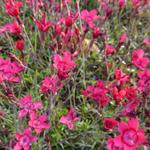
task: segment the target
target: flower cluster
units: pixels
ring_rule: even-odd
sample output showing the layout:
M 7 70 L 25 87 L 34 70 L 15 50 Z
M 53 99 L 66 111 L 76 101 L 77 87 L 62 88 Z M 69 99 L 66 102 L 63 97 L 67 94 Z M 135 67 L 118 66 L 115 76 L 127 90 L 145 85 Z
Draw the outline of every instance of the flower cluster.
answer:
M 108 90 L 107 89 L 105 86 L 105 83 L 103 81 L 99 80 L 100 81 L 97 81 L 96 85 L 92 86 L 88 86 L 86 90 L 83 91 L 83 95 L 88 98 L 92 99 L 97 102 L 100 106 L 104 106 L 108 104 L 109 100 L 109 97 L 107 95 Z
M 4 20 L 0 26 L 0 95 L 1 99 L 0 108 L 0 127 L 2 124 L 2 129 L 0 129 L 0 149 L 28 150 L 33 149 L 105 149 L 104 146 L 109 150 L 135 150 L 143 147 L 147 149 L 149 148 L 150 102 L 150 45 L 150 40 L 148 28 L 143 28 L 148 26 L 150 0 L 81 0 L 27 0 L 23 1 L 19 0 L 5 0 L 0 6 L 0 17 Z M 18 128 L 9 129 L 7 128 L 15 125 Z M 3 135 L 9 139 L 12 138 L 9 142 Z M 40 99 L 34 102 L 34 98 Z M 8 136 L 11 134 L 16 136 Z
M 26 116 L 28 116 L 30 120 L 28 122 L 28 127 L 25 129 L 24 129 L 23 133 L 18 133 L 17 131 L 16 136 L 17 142 L 14 147 L 14 150 L 21 150 L 22 148 L 28 150 L 29 150 L 33 142 L 35 142 L 37 139 L 37 137 L 32 135 L 32 129 L 34 129 L 37 134 L 40 134 L 43 130 L 48 129 L 50 128 L 50 124 L 47 121 L 47 115 L 44 114 L 40 116 L 37 116 L 36 114 L 39 108 L 40 109 L 42 107 L 42 103 L 39 101 L 32 102 L 32 96 L 28 95 L 23 97 L 22 97 L 19 102 L 19 107 L 20 109 L 18 113 L 19 118 L 21 119 Z

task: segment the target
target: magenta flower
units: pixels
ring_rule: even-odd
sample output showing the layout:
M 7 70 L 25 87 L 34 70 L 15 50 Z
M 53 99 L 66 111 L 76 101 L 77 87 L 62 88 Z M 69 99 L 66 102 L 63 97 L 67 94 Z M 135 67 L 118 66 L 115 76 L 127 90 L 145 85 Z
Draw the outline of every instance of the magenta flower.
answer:
M 88 98 L 92 99 L 98 103 L 99 105 L 104 106 L 108 104 L 109 98 L 107 97 L 107 93 L 108 91 L 105 86 L 104 82 L 100 80 L 98 80 L 96 84 L 96 85 L 89 86 L 86 88 L 87 89 L 83 91 L 83 95 Z
M 121 69 L 116 69 L 115 72 L 115 78 L 117 82 L 119 85 L 123 85 L 125 82 L 129 81 L 129 75 L 127 75 L 124 73 L 123 73 Z
M 124 106 L 120 114 L 122 115 L 120 116 L 130 116 L 130 113 L 134 112 L 135 110 L 139 105 L 139 100 L 137 99 L 132 100 L 128 101 L 130 102 L 124 103 Z
M 8 23 L 1 27 L 0 28 L 0 35 L 2 33 L 9 32 L 15 34 L 19 34 L 23 31 L 22 30 L 20 26 L 17 22 L 11 22 L 13 23 Z
M 19 15 L 20 11 L 20 9 L 22 6 L 23 5 L 22 2 L 18 1 L 9 0 L 5 0 L 5 4 L 6 12 L 7 14 L 13 16 L 13 17 L 17 17 Z
M 46 17 L 46 15 L 44 14 L 41 20 L 35 20 L 35 22 L 39 30 L 41 30 L 43 32 L 47 32 L 52 25 L 52 22 L 50 21 L 47 22 Z
M 42 85 L 40 87 L 40 91 L 43 93 L 49 93 L 47 92 L 51 91 L 53 95 L 56 95 L 59 88 L 60 90 L 63 86 L 63 84 L 61 84 L 61 82 L 58 77 L 59 76 L 53 75 L 51 76 L 44 77 L 46 78 L 42 81 Z
M 146 140 L 146 137 L 145 137 L 143 129 L 139 129 L 139 123 L 137 118 L 135 119 L 130 119 L 128 122 L 128 123 L 123 122 L 119 123 L 118 128 L 118 129 L 120 133 L 120 135 L 114 138 L 114 141 L 115 145 L 121 148 L 123 148 L 123 150 L 135 150 L 137 149 L 139 145 L 143 144 Z
M 38 101 L 34 102 L 32 102 L 32 96 L 28 95 L 23 97 L 22 97 L 19 102 L 19 106 L 21 110 L 18 112 L 19 118 L 22 118 L 26 115 L 32 112 L 33 111 L 38 109 L 42 107 L 42 103 Z
M 115 139 L 110 138 L 112 139 L 108 139 L 107 144 L 108 142 L 107 147 L 107 149 L 110 150 L 123 150 L 123 148 L 121 148 L 115 145 L 114 140 Z
M 143 57 L 144 55 L 144 50 L 142 49 L 137 49 L 133 51 L 132 54 L 132 63 L 137 67 L 140 69 L 142 69 L 146 68 L 149 62 L 149 59 L 147 57 Z
M 53 59 L 54 65 L 53 63 L 54 68 L 58 71 L 58 76 L 62 79 L 64 79 L 68 77 L 69 76 L 69 72 L 76 67 L 76 65 L 74 61 L 73 61 L 71 57 L 72 57 L 71 53 L 67 51 L 65 51 L 64 53 L 63 51 L 63 56 L 59 55 L 60 54 L 55 54 Z
M 74 108 L 70 108 L 72 109 L 68 110 L 67 114 L 65 115 L 60 118 L 60 123 L 64 124 L 65 125 L 70 129 L 71 129 L 71 130 L 75 128 L 74 123 L 75 122 L 79 120 L 79 119 L 76 115 Z
M 126 5 L 126 1 L 124 0 L 118 0 L 119 6 L 120 9 L 124 9 L 125 5 Z
M 17 62 L 13 62 L 9 59 L 6 59 L 0 58 L 0 83 L 5 82 L 3 81 L 14 82 L 20 82 L 19 72 L 20 73 L 22 70 L 23 72 L 23 67 L 20 66 Z
M 132 7 L 134 8 L 138 8 L 141 4 L 141 0 L 131 0 Z
M 26 150 L 30 150 L 31 144 L 37 140 L 37 138 L 31 135 L 31 128 L 26 128 L 23 133 L 16 133 L 16 136 L 17 142 L 13 149 L 14 150 L 22 150 L 22 149 Z
M 90 11 L 86 10 L 82 10 L 81 15 L 81 19 L 85 21 L 89 26 L 90 28 L 94 28 L 95 26 L 93 22 L 99 19 L 99 16 L 97 16 L 97 11 L 94 9 Z
M 144 69 L 143 71 L 139 71 L 138 74 L 139 79 L 138 83 L 138 87 L 139 91 L 149 93 L 150 92 L 149 87 L 150 89 L 150 69 Z
M 49 129 L 50 127 L 49 123 L 47 123 L 47 115 L 42 115 L 38 117 L 37 117 L 35 112 L 34 111 L 30 113 L 30 119 L 28 123 L 30 127 L 34 128 L 36 133 L 40 134 L 38 133 L 40 133 L 45 129 Z

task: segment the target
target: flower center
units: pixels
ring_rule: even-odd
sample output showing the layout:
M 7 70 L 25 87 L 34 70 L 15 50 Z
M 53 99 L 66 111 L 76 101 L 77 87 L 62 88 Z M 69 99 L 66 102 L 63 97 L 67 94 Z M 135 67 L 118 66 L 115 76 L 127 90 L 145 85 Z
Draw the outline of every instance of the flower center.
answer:
M 23 145 L 29 145 L 30 141 L 28 136 L 24 135 L 20 140 L 20 144 Z
M 37 127 L 35 128 L 39 127 L 40 123 L 38 120 L 35 120 L 33 123 L 34 127 Z
M 132 129 L 128 129 L 130 130 L 126 130 L 124 133 L 122 139 L 123 137 L 123 142 L 128 145 L 131 146 L 137 145 L 136 144 L 138 137 L 136 131 Z

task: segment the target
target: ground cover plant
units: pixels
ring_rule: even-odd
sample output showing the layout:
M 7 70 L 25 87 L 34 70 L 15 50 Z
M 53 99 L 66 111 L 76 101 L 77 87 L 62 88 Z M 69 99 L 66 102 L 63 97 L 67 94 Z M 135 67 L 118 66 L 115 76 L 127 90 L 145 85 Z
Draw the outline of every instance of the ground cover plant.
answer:
M 0 3 L 0 149 L 9 150 L 96 150 L 150 150 L 150 24 L 150 0 L 1 0 Z

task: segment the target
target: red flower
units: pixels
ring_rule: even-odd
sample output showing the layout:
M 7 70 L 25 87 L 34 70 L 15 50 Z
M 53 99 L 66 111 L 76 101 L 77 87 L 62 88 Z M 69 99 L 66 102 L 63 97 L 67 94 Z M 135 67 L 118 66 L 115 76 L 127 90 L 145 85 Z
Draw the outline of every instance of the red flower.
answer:
M 104 106 L 108 104 L 109 99 L 106 94 L 107 94 L 107 90 L 108 91 L 105 86 L 104 82 L 99 80 L 100 81 L 97 81 L 96 85 L 92 86 L 88 86 L 86 89 L 86 90 L 83 91 L 83 95 L 88 98 L 92 99 L 97 102 L 98 102 L 99 105 Z
M 50 21 L 47 22 L 45 13 L 42 18 L 42 20 L 35 20 L 35 22 L 39 30 L 41 30 L 43 32 L 47 32 L 52 25 L 52 22 Z
M 37 138 L 31 135 L 31 128 L 26 128 L 23 133 L 16 133 L 16 138 L 18 141 L 16 145 L 14 146 L 13 150 L 22 150 L 22 149 L 26 150 L 30 150 L 30 148 L 31 144 L 37 140 Z
M 137 49 L 133 51 L 132 54 L 132 63 L 137 67 L 140 69 L 142 69 L 146 68 L 149 62 L 149 59 L 147 57 L 143 57 L 144 55 L 144 50 L 142 49 Z
M 70 108 L 72 109 L 68 110 L 67 114 L 61 117 L 60 119 L 60 123 L 67 125 L 68 128 L 72 130 L 73 129 L 75 128 L 74 123 L 75 122 L 79 120 L 79 119 L 76 115 L 74 108 Z
M 60 81 L 58 77 L 59 76 L 53 75 L 52 76 L 48 77 L 50 76 L 44 77 L 46 78 L 42 81 L 42 85 L 40 86 L 40 90 L 42 93 L 46 93 L 50 91 L 51 91 L 53 95 L 57 94 L 57 90 L 62 88 L 63 86 Z
M 63 51 L 63 56 L 59 55 L 60 54 L 55 54 L 53 59 L 54 65 L 53 63 L 54 69 L 55 67 L 58 72 L 58 76 L 62 79 L 64 79 L 68 77 L 69 76 L 69 72 L 76 67 L 76 65 L 72 59 L 71 57 L 72 57 L 71 53 L 67 51 L 65 51 L 64 53 Z
M 94 9 L 90 11 L 86 10 L 83 10 L 81 13 L 81 19 L 85 21 L 89 26 L 90 28 L 94 28 L 95 26 L 93 22 L 98 19 L 99 19 L 99 16 L 97 16 L 97 11 Z
M 21 3 L 23 2 L 10 0 L 5 0 L 5 4 L 6 12 L 7 14 L 13 16 L 13 17 L 17 17 L 18 16 L 20 12 L 19 12 L 21 7 L 22 7 L 23 4 Z
M 17 49 L 21 51 L 24 49 L 25 45 L 24 44 L 24 40 L 17 40 L 15 43 Z
M 113 97 L 114 95 L 114 99 L 117 105 L 118 103 L 119 105 L 119 102 L 123 99 L 126 94 L 126 91 L 125 90 L 121 90 L 119 91 L 117 87 L 115 87 L 112 89 Z
M 71 27 L 73 24 L 73 19 L 70 17 L 66 17 L 65 20 L 65 24 L 67 27 Z
M 40 101 L 32 102 L 32 97 L 29 95 L 22 97 L 19 102 L 19 106 L 21 110 L 19 110 L 18 114 L 20 119 L 21 118 L 22 118 L 26 115 L 32 112 L 33 111 L 38 109 L 42 107 L 42 103 Z
M 101 28 L 96 27 L 94 28 L 93 29 L 93 37 L 94 39 L 98 38 L 98 36 L 102 35 L 102 33 L 100 29 Z
M 110 55 L 114 53 L 115 51 L 116 53 L 116 49 L 110 44 L 106 44 L 105 49 L 106 55 Z
M 119 123 L 113 118 L 104 118 L 104 128 L 107 130 L 111 130 Z
M 133 87 L 128 87 L 124 90 L 126 91 L 126 95 L 125 95 L 128 100 L 129 101 L 134 100 L 136 97 L 137 93 L 137 89 Z
M 49 123 L 47 123 L 47 116 L 46 115 L 42 115 L 38 117 L 37 117 L 35 112 L 33 110 L 30 114 L 30 118 L 29 123 L 28 121 L 29 126 L 34 128 L 36 133 L 38 133 L 38 134 L 42 132 L 42 130 L 47 129 L 51 128 L 50 127 Z
M 115 72 L 115 78 L 118 84 L 121 85 L 122 85 L 129 80 L 129 75 L 124 74 L 121 69 L 116 69 Z
M 132 119 L 128 121 L 128 123 L 123 122 L 119 123 L 118 128 L 118 129 L 120 133 L 120 135 L 114 138 L 114 141 L 115 145 L 121 148 L 123 148 L 123 150 L 135 150 L 137 149 L 139 145 L 143 144 L 146 140 L 146 137 L 145 137 L 143 129 L 139 129 L 139 124 L 138 119 Z

